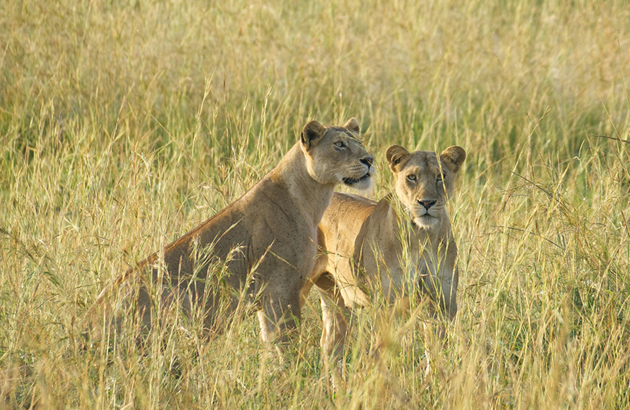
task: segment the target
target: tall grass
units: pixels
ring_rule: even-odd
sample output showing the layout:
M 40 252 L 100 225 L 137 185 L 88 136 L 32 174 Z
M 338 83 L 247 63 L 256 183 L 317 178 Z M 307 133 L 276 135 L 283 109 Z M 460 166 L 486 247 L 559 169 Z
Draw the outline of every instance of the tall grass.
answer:
M 630 124 L 630 7 L 626 1 L 378 1 L 318 2 L 266 1 L 24 1 L 0 2 L 0 370 L 1 406 L 44 408 L 489 408 L 624 408 L 630 406 L 630 306 L 629 156 Z M 226 333 L 205 340 L 196 321 L 173 316 L 172 325 L 156 330 L 142 353 L 129 333 L 112 334 L 108 342 L 82 349 L 77 322 L 108 281 L 151 252 L 172 241 L 240 196 L 276 164 L 310 118 L 337 125 L 357 116 L 377 162 L 376 199 L 391 190 L 393 179 L 383 155 L 389 143 L 413 149 L 441 150 L 454 143 L 469 152 L 450 211 L 460 251 L 460 312 L 448 331 L 447 344 L 432 351 L 432 369 L 425 375 L 424 356 L 430 343 L 420 325 L 430 317 L 392 309 L 363 309 L 354 316 L 353 336 L 346 352 L 347 382 L 333 386 L 317 347 L 321 328 L 317 300 L 313 294 L 304 313 L 298 345 L 287 353 L 291 359 L 283 368 L 261 347 L 254 317 L 246 317 Z M 386 342 L 379 358 L 370 355 L 377 333 Z

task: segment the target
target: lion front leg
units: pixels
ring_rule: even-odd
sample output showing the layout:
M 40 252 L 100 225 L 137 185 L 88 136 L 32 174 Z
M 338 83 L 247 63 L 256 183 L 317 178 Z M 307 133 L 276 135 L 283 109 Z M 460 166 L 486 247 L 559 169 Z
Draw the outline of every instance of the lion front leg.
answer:
M 458 279 L 457 281 L 458 272 L 456 268 L 455 270 L 450 272 L 450 275 L 447 275 L 447 277 L 440 278 L 442 285 L 442 296 L 443 300 L 444 312 L 448 317 L 452 321 L 455 317 L 458 309 L 457 304 L 457 291 Z
M 430 297 L 431 301 L 429 304 L 429 311 L 432 317 L 436 318 L 442 316 L 450 320 L 455 318 L 457 311 L 457 302 L 456 298 L 457 294 L 457 285 L 453 283 L 452 277 L 442 277 L 431 275 L 427 275 L 423 277 L 423 288 L 426 294 Z
M 440 304 L 445 315 L 451 320 L 455 318 L 457 311 L 457 297 L 459 274 L 456 263 L 457 257 L 457 248 L 454 242 L 451 242 L 448 247 L 445 257 L 442 261 L 438 274 L 441 289 L 440 296 Z
M 346 340 L 348 332 L 348 326 L 346 316 L 348 310 L 341 295 L 332 279 L 330 274 L 324 273 L 318 280 L 316 284 L 320 297 L 321 301 L 323 325 L 322 330 L 322 334 L 320 342 L 323 354 L 330 358 L 334 361 L 338 361 L 342 359 Z
M 299 287 L 296 286 L 296 289 L 286 294 L 279 292 L 275 292 L 265 295 L 262 299 L 262 309 L 257 312 L 257 315 L 261 330 L 261 338 L 264 343 L 268 345 L 275 344 L 285 345 L 289 343 L 292 337 L 296 332 L 301 316 L 300 298 Z
M 421 267 L 422 272 L 418 275 L 422 278 L 422 288 L 424 292 L 430 296 L 431 302 L 429 305 L 429 309 L 433 317 L 442 316 L 452 321 L 456 316 L 457 310 L 458 271 L 456 263 L 457 248 L 453 245 L 448 248 L 448 253 L 440 259 L 439 264 L 427 263 L 425 267 Z

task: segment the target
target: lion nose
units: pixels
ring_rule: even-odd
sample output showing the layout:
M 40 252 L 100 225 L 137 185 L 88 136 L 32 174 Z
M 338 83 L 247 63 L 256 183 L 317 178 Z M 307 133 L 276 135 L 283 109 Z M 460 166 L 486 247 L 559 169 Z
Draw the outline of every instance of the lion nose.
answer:
M 360 160 L 360 162 L 368 166 L 369 168 L 373 163 L 373 158 L 371 155 Z
M 418 200 L 418 203 L 425 207 L 427 210 L 433 206 L 437 201 L 435 200 Z

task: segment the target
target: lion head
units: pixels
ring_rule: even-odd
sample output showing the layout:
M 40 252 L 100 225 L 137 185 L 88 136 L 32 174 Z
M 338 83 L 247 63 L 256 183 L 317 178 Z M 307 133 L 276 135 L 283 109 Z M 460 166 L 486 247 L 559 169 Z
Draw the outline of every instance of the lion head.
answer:
M 301 135 L 302 150 L 305 154 L 307 170 L 311 177 L 323 184 L 336 184 L 341 183 L 359 189 L 368 189 L 372 183 L 371 177 L 374 173 L 373 158 L 366 150 L 359 136 L 359 126 L 355 118 L 351 118 L 343 127 L 325 126 L 317 121 L 312 121 L 305 125 Z
M 387 148 L 386 158 L 396 178 L 395 192 L 405 208 L 411 213 L 414 223 L 420 228 L 429 230 L 437 228 L 445 217 L 445 206 L 446 202 L 453 192 L 455 177 L 466 157 L 466 153 L 464 149 L 458 146 L 451 146 L 438 155 L 434 152 L 422 151 L 417 151 L 410 153 L 403 147 L 396 145 Z

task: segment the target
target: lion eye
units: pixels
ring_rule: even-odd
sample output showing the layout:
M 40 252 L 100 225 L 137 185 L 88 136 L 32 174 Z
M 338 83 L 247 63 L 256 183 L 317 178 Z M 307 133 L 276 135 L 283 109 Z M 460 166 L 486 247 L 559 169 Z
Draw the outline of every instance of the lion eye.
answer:
M 341 148 L 345 147 L 345 144 L 341 141 L 339 141 L 334 144 L 336 148 Z
M 439 184 L 443 182 L 443 180 L 441 176 L 438 176 L 436 180 L 436 184 Z
M 407 179 L 410 181 L 416 181 L 417 177 L 415 176 L 417 175 L 411 174 L 407 176 Z

